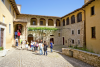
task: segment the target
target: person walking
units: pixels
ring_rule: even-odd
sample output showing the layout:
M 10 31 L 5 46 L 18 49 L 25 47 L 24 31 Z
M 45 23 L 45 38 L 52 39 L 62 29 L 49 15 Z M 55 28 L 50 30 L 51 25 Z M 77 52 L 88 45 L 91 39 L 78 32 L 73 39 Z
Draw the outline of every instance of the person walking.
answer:
M 17 31 L 15 31 L 15 40 L 17 36 Z
M 16 42 L 16 46 L 18 49 L 18 40 L 17 36 L 15 40 Z
M 47 55 L 47 49 L 48 45 L 47 44 L 45 40 L 44 43 L 44 56 L 46 52 L 46 57 Z
M 25 46 L 28 51 L 28 44 L 29 44 L 27 40 Z
M 21 32 L 20 34 L 19 29 L 17 33 L 18 39 L 19 41 L 20 38 L 20 36 Z
M 50 43 L 50 47 L 52 53 L 53 45 L 52 41 L 51 40 Z
M 20 38 L 20 44 L 22 50 L 22 48 L 23 40 L 21 39 Z
M 33 51 L 33 46 L 34 48 L 32 40 L 31 43 L 31 51 Z
M 36 54 L 38 50 L 38 45 L 39 47 L 38 43 L 39 45 L 38 41 L 37 39 L 36 44 Z
M 43 53 L 43 44 L 40 40 L 39 43 L 39 50 L 41 56 Z

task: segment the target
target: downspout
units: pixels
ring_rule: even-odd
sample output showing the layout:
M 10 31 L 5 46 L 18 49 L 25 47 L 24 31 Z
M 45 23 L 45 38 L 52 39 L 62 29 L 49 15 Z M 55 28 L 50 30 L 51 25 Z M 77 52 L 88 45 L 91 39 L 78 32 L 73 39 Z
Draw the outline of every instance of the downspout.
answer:
M 84 11 L 84 32 L 83 43 L 83 48 L 87 49 L 86 48 L 86 11 L 83 9 L 85 8 L 81 9 Z

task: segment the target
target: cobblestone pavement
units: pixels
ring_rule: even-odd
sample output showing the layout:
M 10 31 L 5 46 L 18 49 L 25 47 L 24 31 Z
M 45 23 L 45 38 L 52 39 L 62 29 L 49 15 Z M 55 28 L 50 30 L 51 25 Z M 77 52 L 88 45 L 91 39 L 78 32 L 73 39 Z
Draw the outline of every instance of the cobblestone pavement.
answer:
M 2 57 L 0 57 L 1 58 L 2 58 L 0 61 L 0 67 L 94 67 L 90 65 L 76 59 L 63 55 L 59 54 L 55 52 L 51 53 L 50 51 L 49 53 L 50 49 L 48 49 L 48 55 L 47 56 L 41 55 L 39 55 L 39 52 L 37 53 L 31 51 L 23 50 L 18 50 L 14 49 L 10 51 L 9 51 L 7 55 L 8 56 Z

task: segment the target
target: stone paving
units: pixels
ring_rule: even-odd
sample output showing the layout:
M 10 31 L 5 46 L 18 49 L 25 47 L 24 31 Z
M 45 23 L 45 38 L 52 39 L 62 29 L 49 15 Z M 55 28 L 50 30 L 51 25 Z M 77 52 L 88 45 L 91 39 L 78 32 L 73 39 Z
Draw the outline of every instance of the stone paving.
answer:
M 0 67 L 94 67 L 90 65 L 76 59 L 63 55 L 59 54 L 60 53 L 52 52 L 54 53 L 49 52 L 50 50 L 49 48 L 48 51 L 48 55 L 47 56 L 41 55 L 40 56 L 38 51 L 38 53 L 33 52 L 29 50 L 30 51 L 24 50 L 20 50 L 14 49 L 10 51 L 9 51 L 7 55 L 4 57 L 0 57 Z

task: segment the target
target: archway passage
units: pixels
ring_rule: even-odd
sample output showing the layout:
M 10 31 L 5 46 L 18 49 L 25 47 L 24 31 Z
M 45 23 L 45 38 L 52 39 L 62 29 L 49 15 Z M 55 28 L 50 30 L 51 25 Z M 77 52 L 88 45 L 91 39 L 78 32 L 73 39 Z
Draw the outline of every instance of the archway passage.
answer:
M 54 26 L 54 23 L 52 19 L 49 19 L 48 22 L 48 26 Z
M 54 39 L 55 38 L 50 38 L 50 41 L 52 41 L 54 45 Z
M 35 18 L 31 18 L 30 24 L 33 25 L 37 25 L 37 19 Z
M 43 18 L 41 18 L 40 21 L 40 25 L 42 26 L 46 26 L 46 20 Z
M 33 35 L 31 34 L 28 35 L 28 39 L 29 45 L 31 42 L 32 40 L 33 42 Z
M 15 27 L 15 32 L 19 30 L 19 31 L 22 35 L 22 31 L 23 27 L 21 24 L 17 24 Z
M 56 26 L 60 26 L 60 20 L 58 18 L 56 21 Z

